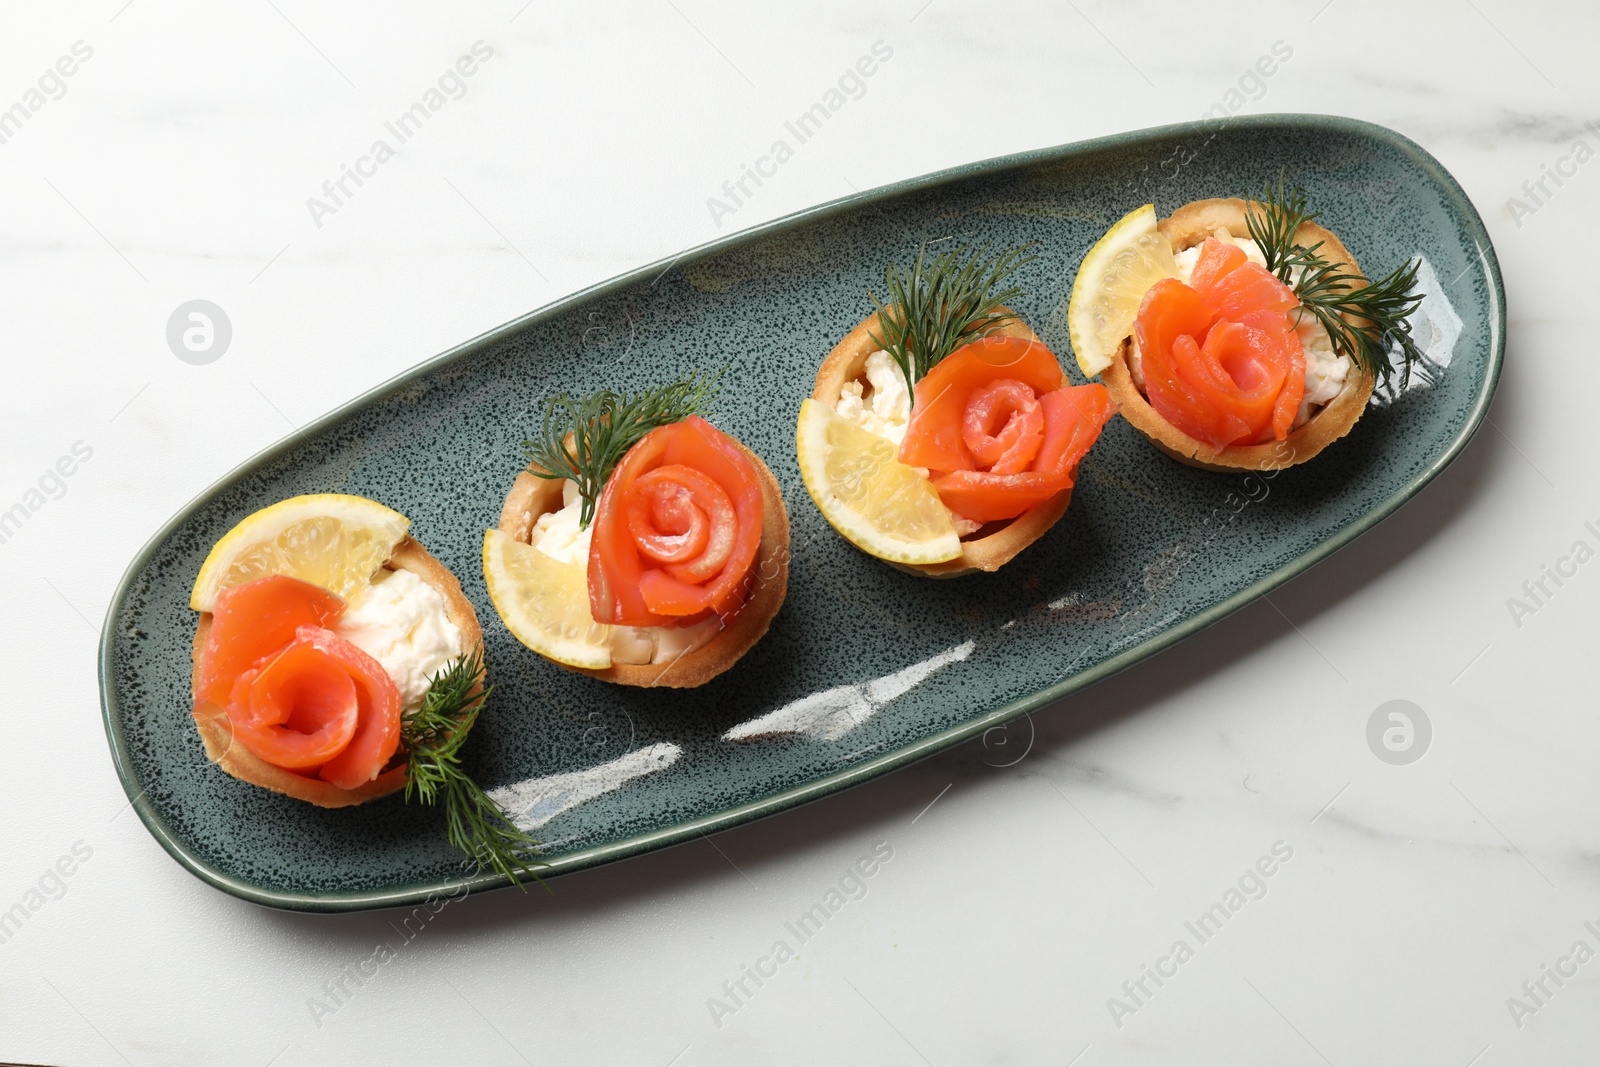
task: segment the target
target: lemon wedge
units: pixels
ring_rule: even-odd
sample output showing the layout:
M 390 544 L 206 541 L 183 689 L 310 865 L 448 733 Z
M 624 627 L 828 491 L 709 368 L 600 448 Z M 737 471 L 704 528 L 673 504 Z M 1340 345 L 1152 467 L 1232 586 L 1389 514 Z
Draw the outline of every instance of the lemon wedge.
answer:
M 1092 247 L 1083 260 L 1075 280 L 1068 307 L 1069 336 L 1080 368 L 1086 376 L 1093 378 L 1109 367 L 1122 340 L 1131 334 L 1142 298 L 1159 279 L 1180 276 L 1170 243 L 1158 231 L 1154 206 L 1148 203 L 1123 217 Z
M 407 534 L 410 519 L 375 501 L 354 495 L 317 494 L 293 497 L 257 511 L 238 523 L 214 545 L 201 567 L 191 593 L 191 608 L 211 612 L 222 589 L 279 573 L 309 582 L 347 598 L 368 582 Z
M 585 564 L 563 562 L 494 528 L 484 534 L 483 568 L 490 599 L 508 630 L 529 649 L 564 664 L 589 669 L 605 669 L 612 665 L 610 643 L 612 626 L 596 622 L 591 615 Z
M 911 466 L 898 461 L 894 445 L 840 417 L 821 402 L 808 398 L 802 404 L 797 429 L 798 461 L 803 481 L 822 514 L 841 535 L 869 554 L 895 563 L 930 564 L 956 559 L 963 551 L 949 514 L 930 482 Z

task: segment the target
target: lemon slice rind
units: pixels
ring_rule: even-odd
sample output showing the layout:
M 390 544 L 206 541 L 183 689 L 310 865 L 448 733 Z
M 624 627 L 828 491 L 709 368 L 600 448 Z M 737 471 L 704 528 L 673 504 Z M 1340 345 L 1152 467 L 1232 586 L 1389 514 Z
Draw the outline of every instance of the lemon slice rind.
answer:
M 489 596 L 503 623 L 516 639 L 532 651 L 566 665 L 586 669 L 605 669 L 612 666 L 610 647 L 611 626 L 595 622 L 590 612 L 587 587 L 587 569 L 583 564 L 563 562 L 494 528 L 485 532 L 483 548 L 483 569 Z
M 385 505 L 363 497 L 344 494 L 314 494 L 291 497 L 250 514 L 216 542 L 202 564 L 191 591 L 191 608 L 211 612 L 222 589 L 276 573 L 304 579 L 347 598 L 371 579 L 409 530 L 409 519 Z
M 949 515 L 932 484 L 915 469 L 898 461 L 893 444 L 839 417 L 822 402 L 808 398 L 802 404 L 797 427 L 797 455 L 803 481 L 824 518 L 845 538 L 868 554 L 891 562 L 921 565 L 945 562 L 961 556 L 962 547 Z
M 1171 245 L 1159 232 L 1154 205 L 1146 204 L 1124 216 L 1098 240 L 1081 262 L 1068 305 L 1068 332 L 1080 370 L 1091 379 L 1110 366 L 1118 346 L 1131 333 L 1143 295 L 1160 279 L 1179 276 Z

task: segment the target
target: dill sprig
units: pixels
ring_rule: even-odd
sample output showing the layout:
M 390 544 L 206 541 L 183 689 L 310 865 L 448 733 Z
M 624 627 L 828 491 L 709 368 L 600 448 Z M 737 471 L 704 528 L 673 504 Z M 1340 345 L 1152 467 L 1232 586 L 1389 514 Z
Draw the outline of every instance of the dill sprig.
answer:
M 529 854 L 537 848 L 538 842 L 515 826 L 495 802 L 476 783 L 461 765 L 459 752 L 490 691 L 472 692 L 484 671 L 481 647 L 463 655 L 433 677 L 421 707 L 402 724 L 402 744 L 407 753 L 408 773 L 404 796 L 429 805 L 443 803 L 449 842 L 472 858 L 480 869 L 490 867 L 520 886 L 519 873 L 539 878 Z
M 523 452 L 538 469 L 532 472 L 546 479 L 570 479 L 577 483 L 582 497 L 579 528 L 586 528 L 592 520 L 596 504 L 610 474 L 630 448 L 651 431 L 697 414 L 705 416 L 716 393 L 721 370 L 708 376 L 695 372 L 678 381 L 625 395 L 606 388 L 575 401 L 564 392 L 545 400 L 540 438 L 522 442 Z
M 1281 171 L 1276 186 L 1267 181 L 1260 201 L 1250 205 L 1245 220 L 1251 237 L 1261 248 L 1269 270 L 1293 289 L 1302 306 L 1325 328 L 1336 354 L 1347 356 L 1363 371 L 1372 371 L 1379 382 L 1385 384 L 1396 371 L 1394 356 L 1400 357 L 1403 389 L 1408 383 L 1414 365 L 1428 362 L 1413 340 L 1409 319 L 1424 300 L 1416 285 L 1421 259 L 1406 263 L 1378 281 L 1370 283 L 1346 269 L 1346 264 L 1331 264 L 1321 252 L 1323 241 L 1307 247 L 1295 242 L 1299 227 L 1321 216 L 1306 210 L 1306 196 L 1300 187 L 1287 188 Z
M 883 336 L 872 335 L 874 341 L 896 361 L 910 389 L 936 364 L 961 346 L 993 333 L 1015 316 L 999 309 L 1022 293 L 1016 286 L 999 289 L 1003 280 L 1036 257 L 1026 254 L 1032 243 L 985 257 L 987 246 L 981 246 L 969 256 L 965 246 L 948 251 L 928 260 L 924 244 L 909 271 L 890 263 L 885 272 L 887 303 L 881 302 L 872 294 Z

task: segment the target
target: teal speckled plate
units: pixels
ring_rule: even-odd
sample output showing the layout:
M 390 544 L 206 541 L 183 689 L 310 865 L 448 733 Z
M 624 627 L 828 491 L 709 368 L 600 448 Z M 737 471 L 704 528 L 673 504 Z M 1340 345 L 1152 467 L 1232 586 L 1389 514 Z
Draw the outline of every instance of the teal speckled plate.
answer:
M 103 716 L 116 768 L 140 818 L 178 862 L 222 890 L 273 907 L 333 912 L 414 903 L 433 893 L 499 888 L 499 877 L 463 874 L 436 813 L 391 797 L 354 809 L 326 811 L 236 781 L 207 763 L 189 713 L 190 585 L 210 545 L 248 512 L 295 493 L 346 492 L 375 497 L 412 517 L 414 534 L 459 576 L 483 623 L 494 694 L 467 747 L 473 771 L 546 841 L 550 875 L 582 869 L 750 821 L 899 768 L 1108 677 L 1226 616 L 1317 562 L 1395 510 L 1457 455 L 1485 414 L 1502 364 L 1505 311 L 1499 268 L 1481 220 L 1457 183 L 1426 151 L 1394 132 L 1348 118 L 1269 115 L 1159 128 L 974 164 L 825 205 L 716 242 L 585 291 L 487 333 L 400 376 L 254 458 L 181 510 L 135 558 L 112 602 L 99 651 Z M 1253 193 L 1283 166 L 1373 278 L 1420 254 L 1431 294 L 1417 334 L 1440 365 L 1309 464 L 1269 478 L 1208 473 L 1174 463 L 1115 418 L 1084 463 L 1069 513 L 1050 533 L 999 573 L 938 582 L 912 577 L 860 554 L 832 531 L 810 501 L 795 466 L 794 421 L 821 357 L 869 311 L 886 262 L 910 259 L 922 241 L 1039 245 L 1015 306 L 1071 368 L 1063 312 L 1081 256 L 1115 219 L 1148 200 L 1163 214 L 1192 199 Z M 794 528 L 789 597 L 765 639 L 730 672 L 693 692 L 630 690 L 563 671 L 524 649 L 503 628 L 486 595 L 478 556 L 546 393 L 641 385 L 731 361 L 715 421 L 763 455 L 783 485 Z

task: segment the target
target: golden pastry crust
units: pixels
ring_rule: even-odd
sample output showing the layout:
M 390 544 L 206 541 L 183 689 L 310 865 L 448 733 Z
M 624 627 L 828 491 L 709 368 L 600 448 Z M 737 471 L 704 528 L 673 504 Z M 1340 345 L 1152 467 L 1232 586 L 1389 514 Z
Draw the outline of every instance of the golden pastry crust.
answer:
M 997 570 L 1044 535 L 1064 515 L 1070 503 L 1073 489 L 1068 488 L 1009 521 L 986 524 L 970 537 L 961 541 L 962 554 L 954 559 L 935 564 L 921 565 L 883 561 L 906 572 L 933 578 L 952 578 L 976 572 L 991 572 Z M 871 338 L 879 331 L 878 316 L 875 312 L 847 334 L 825 358 L 817 373 L 811 397 L 832 409 L 837 404 L 845 384 L 863 375 L 867 358 L 882 347 Z M 1020 318 L 1012 318 L 997 332 L 1001 335 L 1043 342 Z
M 1349 432 L 1365 410 L 1376 382 L 1371 369 L 1347 377 L 1343 390 L 1300 427 L 1287 435 L 1286 440 L 1216 449 L 1185 434 L 1157 413 L 1134 383 L 1127 362 L 1129 342 L 1126 338 L 1110 364 L 1100 376 L 1124 418 L 1162 451 L 1188 465 L 1216 471 L 1283 469 L 1306 461 Z M 1247 202 L 1236 197 L 1195 201 L 1180 207 L 1157 225 L 1176 253 L 1199 244 L 1220 229 L 1237 238 L 1249 237 L 1246 215 Z M 1306 246 L 1322 241 L 1322 252 L 1332 264 L 1344 263 L 1348 271 L 1359 276 L 1359 266 L 1336 235 L 1316 223 L 1303 223 L 1295 237 Z
M 756 558 L 747 580 L 753 585 L 744 603 L 732 617 L 724 619 L 721 631 L 703 646 L 666 664 L 617 664 L 605 669 L 581 668 L 550 660 L 565 669 L 617 684 L 639 687 L 697 688 L 731 668 L 766 632 L 786 597 L 790 546 L 789 522 L 781 488 L 769 468 L 754 452 L 730 437 L 755 467 L 763 496 L 763 527 Z M 529 469 L 518 474 L 502 505 L 499 530 L 524 544 L 530 543 L 533 527 L 543 514 L 561 509 L 563 480 L 538 477 Z
M 403 756 L 397 752 L 393 765 L 359 788 L 346 789 L 269 764 L 241 745 L 234 745 L 231 727 L 224 708 L 195 698 L 193 714 L 208 759 L 227 773 L 243 781 L 326 808 L 335 808 L 361 804 L 404 788 L 408 774 Z M 474 609 L 462 592 L 458 579 L 409 535 L 400 542 L 385 567 L 390 570 L 409 570 L 442 594 L 449 619 L 461 630 L 464 649 L 471 650 L 481 645 L 482 633 Z M 213 618 L 209 612 L 200 615 L 192 648 L 192 698 L 198 685 L 200 663 Z M 471 692 L 482 692 L 481 675 Z

